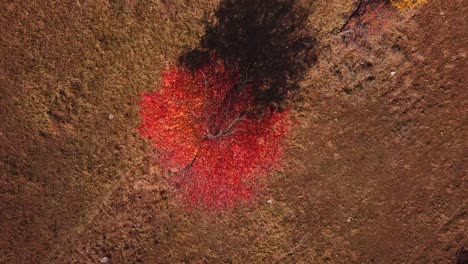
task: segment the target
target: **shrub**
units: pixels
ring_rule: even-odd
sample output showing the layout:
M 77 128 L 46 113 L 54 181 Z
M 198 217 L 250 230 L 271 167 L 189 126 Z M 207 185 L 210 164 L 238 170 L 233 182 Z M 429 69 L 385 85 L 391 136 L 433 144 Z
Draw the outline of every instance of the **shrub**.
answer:
M 343 28 L 340 34 L 353 40 L 361 38 L 365 36 L 377 35 L 381 35 L 390 28 L 389 18 L 390 19 L 395 16 L 396 12 L 384 1 L 381 0 L 377 1 L 372 1 L 364 2 L 358 9 L 348 22 Z
M 208 65 L 192 73 L 182 67 L 173 68 L 163 74 L 162 89 L 156 92 L 143 95 L 141 106 L 142 125 L 140 129 L 140 134 L 151 140 L 154 146 L 159 152 L 159 158 L 161 165 L 177 174 L 175 181 L 181 197 L 188 205 L 213 209 L 218 209 L 233 206 L 240 201 L 248 201 L 252 199 L 262 177 L 266 176 L 271 169 L 279 168 L 283 152 L 280 144 L 290 128 L 287 111 L 281 112 L 268 109 L 262 114 L 253 114 L 254 100 L 254 87 L 242 81 L 237 71 L 228 71 L 221 61 L 215 59 Z
M 391 0 L 392 5 L 397 8 L 401 11 L 404 11 L 416 8 L 421 6 L 427 3 L 429 1 L 427 0 Z

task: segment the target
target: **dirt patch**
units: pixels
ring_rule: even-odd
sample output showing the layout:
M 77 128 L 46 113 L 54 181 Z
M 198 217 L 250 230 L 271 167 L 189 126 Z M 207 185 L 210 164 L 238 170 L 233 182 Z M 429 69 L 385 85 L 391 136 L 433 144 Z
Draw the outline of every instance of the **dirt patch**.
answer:
M 272 176 L 265 190 L 258 194 L 258 201 L 214 217 L 197 211 L 187 212 L 174 202 L 175 191 L 167 183 L 168 174 L 156 165 L 151 148 L 137 135 L 139 94 L 158 88 L 159 74 L 164 67 L 176 62 L 180 55 L 197 48 L 205 33 L 205 21 L 214 16 L 220 2 L 204 1 L 112 1 L 60 3 L 49 1 L 26 3 L 2 2 L 0 20 L 0 123 L 0 263 L 98 263 L 102 260 L 111 263 L 422 263 L 454 263 L 468 245 L 468 207 L 466 159 L 467 118 L 466 113 L 467 42 L 466 7 L 461 1 L 431 1 L 419 10 L 397 15 L 389 20 L 388 28 L 380 34 L 371 34 L 357 41 L 346 40 L 340 33 L 358 6 L 358 1 L 311 1 L 312 10 L 308 22 L 318 41 L 318 61 L 307 73 L 290 103 L 301 121 L 290 142 L 285 169 Z

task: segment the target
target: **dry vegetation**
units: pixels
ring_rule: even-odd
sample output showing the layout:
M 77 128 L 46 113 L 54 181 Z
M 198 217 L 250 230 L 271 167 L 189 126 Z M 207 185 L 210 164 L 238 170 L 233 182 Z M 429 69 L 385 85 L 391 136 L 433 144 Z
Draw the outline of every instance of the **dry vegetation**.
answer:
M 158 167 L 150 145 L 136 133 L 140 123 L 138 112 L 141 93 L 156 90 L 162 69 L 177 62 L 180 56 L 203 46 L 206 22 L 216 22 L 220 1 L 133 1 L 129 0 L 81 1 L 2 1 L 0 19 L 0 249 L 0 263 L 98 263 L 104 256 L 112 263 L 452 263 L 463 246 L 468 249 L 468 183 L 466 163 L 467 116 L 466 112 L 467 42 L 467 6 L 461 1 L 432 0 L 413 12 L 398 14 L 390 19 L 387 31 L 353 41 L 340 34 L 358 7 L 359 1 L 337 0 L 299 1 L 310 5 L 312 10 L 306 23 L 317 39 L 317 61 L 304 73 L 289 103 L 301 121 L 301 126 L 295 131 L 286 155 L 287 168 L 272 176 L 256 202 L 215 217 L 196 211 L 188 212 L 174 202 L 175 191 L 166 183 L 170 174 Z
M 400 11 L 404 11 L 417 8 L 423 6 L 421 5 L 427 4 L 428 0 L 391 0 L 392 5 L 399 9 Z

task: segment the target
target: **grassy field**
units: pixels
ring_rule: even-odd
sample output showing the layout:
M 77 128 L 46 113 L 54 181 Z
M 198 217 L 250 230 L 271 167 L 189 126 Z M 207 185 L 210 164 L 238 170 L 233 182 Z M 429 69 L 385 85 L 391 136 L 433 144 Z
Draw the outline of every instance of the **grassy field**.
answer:
M 227 12 L 217 12 L 227 1 L 200 1 L 168 0 L 48 1 L 2 1 L 0 17 L 0 224 L 0 263 L 98 263 L 107 259 L 108 263 L 453 263 L 462 248 L 468 248 L 468 209 L 466 83 L 467 72 L 468 6 L 461 1 L 433 0 L 415 10 L 402 13 L 393 8 L 380 31 L 372 30 L 354 40 L 340 34 L 365 1 L 331 0 L 297 1 L 310 10 L 302 27 L 314 40 L 314 60 L 298 77 L 298 87 L 286 101 L 300 121 L 289 141 L 284 169 L 271 176 L 255 202 L 214 217 L 197 210 L 188 213 L 174 198 L 176 190 L 168 183 L 169 173 L 158 166 L 153 148 L 138 135 L 140 94 L 158 89 L 162 71 L 193 50 L 212 48 L 204 39 L 221 40 L 225 27 L 211 35 L 206 29 L 225 18 L 236 18 L 234 25 L 256 26 L 252 17 L 259 9 L 236 5 Z M 264 54 L 276 54 L 279 59 L 291 49 L 278 38 L 265 44 Z M 246 53 L 235 48 L 237 30 L 229 43 L 216 44 L 239 57 Z M 280 72 L 288 72 L 298 57 L 292 57 Z M 281 20 L 270 31 L 283 26 L 291 20 Z M 276 77 L 266 63 L 266 77 Z M 261 10 L 259 20 L 268 15 L 268 10 Z

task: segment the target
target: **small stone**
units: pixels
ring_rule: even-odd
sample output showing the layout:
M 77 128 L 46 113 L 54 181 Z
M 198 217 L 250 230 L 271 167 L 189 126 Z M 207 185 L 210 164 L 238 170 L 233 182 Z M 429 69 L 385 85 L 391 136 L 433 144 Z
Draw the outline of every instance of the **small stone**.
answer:
M 268 199 L 267 202 L 269 204 L 273 204 L 273 199 Z
M 115 119 L 114 118 L 113 114 L 109 114 L 108 117 L 109 120 Z
M 396 71 L 391 71 L 390 75 L 392 76 L 396 75 Z
M 101 258 L 100 261 L 102 263 L 108 263 L 109 262 L 109 258 L 105 256 L 106 257 Z
M 348 223 L 352 221 L 352 217 L 347 217 L 349 218 L 345 221 Z

